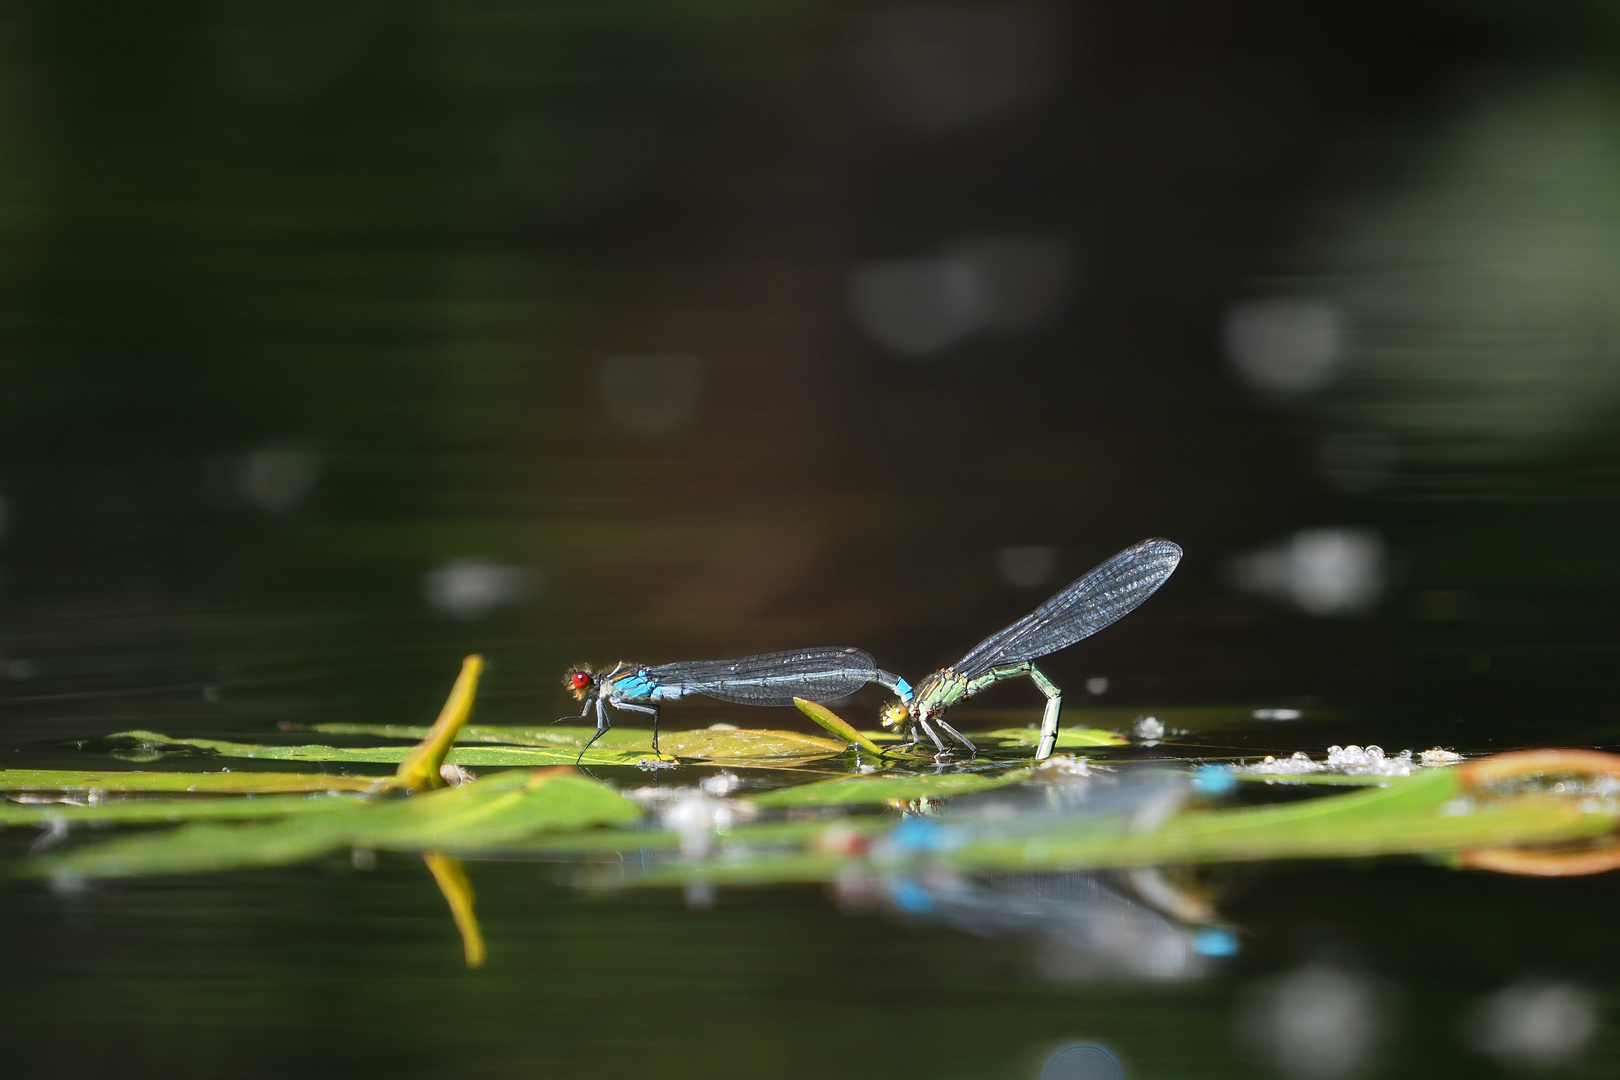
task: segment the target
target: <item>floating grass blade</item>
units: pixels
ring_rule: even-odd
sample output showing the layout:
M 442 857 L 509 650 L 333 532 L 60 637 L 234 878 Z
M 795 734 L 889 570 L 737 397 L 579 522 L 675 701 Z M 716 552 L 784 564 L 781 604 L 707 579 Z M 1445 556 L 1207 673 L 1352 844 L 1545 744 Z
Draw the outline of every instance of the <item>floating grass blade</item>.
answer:
M 410 791 L 424 791 L 446 786 L 439 772 L 448 752 L 470 717 L 484 663 L 482 656 L 472 655 L 467 657 L 438 718 L 421 743 L 401 763 L 394 777 L 395 786 Z
M 823 705 L 800 697 L 795 697 L 792 702 L 802 713 L 827 730 L 848 743 L 857 745 L 876 755 L 882 756 L 885 751 L 872 740 Z
M 664 732 L 660 739 L 666 754 L 690 761 L 739 768 L 790 768 L 834 757 L 846 751 L 845 743 L 795 732 L 739 729 Z M 319 745 L 280 746 L 201 738 L 180 737 L 136 729 L 112 736 L 156 746 L 185 747 L 210 751 L 221 756 L 241 759 L 401 765 L 417 748 L 396 746 L 350 748 Z M 560 726 L 548 729 L 521 729 L 532 741 L 531 745 L 461 745 L 447 751 L 445 762 L 469 767 L 534 767 L 575 764 L 583 746 L 595 732 L 595 728 Z M 584 755 L 581 764 L 633 766 L 650 755 L 646 732 L 614 728 Z M 397 737 L 426 738 L 432 729 L 398 728 L 390 730 Z

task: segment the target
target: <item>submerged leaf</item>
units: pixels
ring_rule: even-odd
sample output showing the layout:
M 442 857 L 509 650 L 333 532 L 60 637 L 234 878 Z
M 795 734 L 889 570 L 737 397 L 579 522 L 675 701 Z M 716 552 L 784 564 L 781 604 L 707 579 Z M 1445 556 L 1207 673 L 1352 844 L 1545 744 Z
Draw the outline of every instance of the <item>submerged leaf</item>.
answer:
M 465 785 L 328 813 L 306 813 L 283 821 L 244 825 L 191 824 L 169 832 L 132 836 L 29 861 L 23 872 L 36 876 L 98 877 L 194 872 L 291 863 L 343 847 L 358 846 L 381 850 L 454 852 L 462 845 L 487 848 L 547 831 L 575 830 L 600 825 L 623 825 L 639 819 L 642 811 L 632 802 L 603 785 L 568 769 L 505 772 Z
M 904 802 L 925 798 L 936 799 L 991 790 L 1027 779 L 1034 769 L 1025 768 L 994 775 L 979 773 L 928 774 L 911 776 L 873 775 L 839 778 L 779 789 L 752 799 L 757 806 L 771 807 L 824 806 L 884 804 L 897 801 Z
M 12 769 L 0 771 L 0 791 L 94 792 L 181 792 L 211 794 L 228 793 L 249 794 L 371 790 L 384 778 L 281 772 L 250 773 L 222 772 L 211 773 L 103 770 L 52 770 Z

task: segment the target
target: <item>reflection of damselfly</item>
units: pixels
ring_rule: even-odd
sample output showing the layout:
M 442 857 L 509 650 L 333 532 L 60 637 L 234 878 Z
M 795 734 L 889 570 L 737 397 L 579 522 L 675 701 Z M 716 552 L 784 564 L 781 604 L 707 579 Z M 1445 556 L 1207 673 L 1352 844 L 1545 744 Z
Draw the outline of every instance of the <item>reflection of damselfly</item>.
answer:
M 1181 547 L 1165 539 L 1150 539 L 1127 548 L 1081 577 L 1025 617 L 979 643 L 960 661 L 925 678 L 910 695 L 896 691 L 901 703 L 890 707 L 884 718 L 885 726 L 895 726 L 909 718 L 913 724 L 912 741 L 927 733 L 941 753 L 946 749 L 935 727 L 975 751 L 972 742 L 941 719 L 943 713 L 953 705 L 1001 681 L 1027 675 L 1047 698 L 1036 759 L 1050 757 L 1056 740 L 1062 693 L 1031 661 L 1052 654 L 1107 627 L 1139 606 L 1172 574 L 1182 555 Z
M 579 757 L 612 726 L 606 706 L 652 715 L 652 751 L 658 753 L 658 725 L 661 703 L 695 694 L 730 702 L 770 706 L 791 706 L 795 697 L 822 703 L 851 694 L 869 682 L 878 682 L 906 701 L 912 693 L 906 681 L 877 667 L 871 654 L 857 648 L 831 647 L 778 652 L 727 660 L 679 662 L 652 667 L 622 661 L 607 673 L 595 673 L 586 665 L 575 666 L 564 677 L 564 687 L 585 704 L 578 716 L 587 717 L 594 704 L 598 729 Z

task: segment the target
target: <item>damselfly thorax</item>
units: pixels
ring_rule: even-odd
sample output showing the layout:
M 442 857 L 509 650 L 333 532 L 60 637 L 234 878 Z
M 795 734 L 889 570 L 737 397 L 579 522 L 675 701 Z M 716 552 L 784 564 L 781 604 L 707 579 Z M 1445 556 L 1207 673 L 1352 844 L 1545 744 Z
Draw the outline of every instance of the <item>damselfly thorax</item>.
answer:
M 913 711 L 929 715 L 944 710 L 969 695 L 969 681 L 947 667 L 929 675 L 916 687 L 912 704 Z

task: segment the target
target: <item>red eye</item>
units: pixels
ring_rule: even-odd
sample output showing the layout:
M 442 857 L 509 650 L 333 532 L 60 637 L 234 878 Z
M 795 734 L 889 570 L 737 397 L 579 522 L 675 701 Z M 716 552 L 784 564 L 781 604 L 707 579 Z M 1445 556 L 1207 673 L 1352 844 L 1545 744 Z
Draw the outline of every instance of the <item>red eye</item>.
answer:
M 590 685 L 591 679 L 587 673 L 580 671 L 576 671 L 570 674 L 569 683 L 572 690 L 579 691 L 587 689 Z

